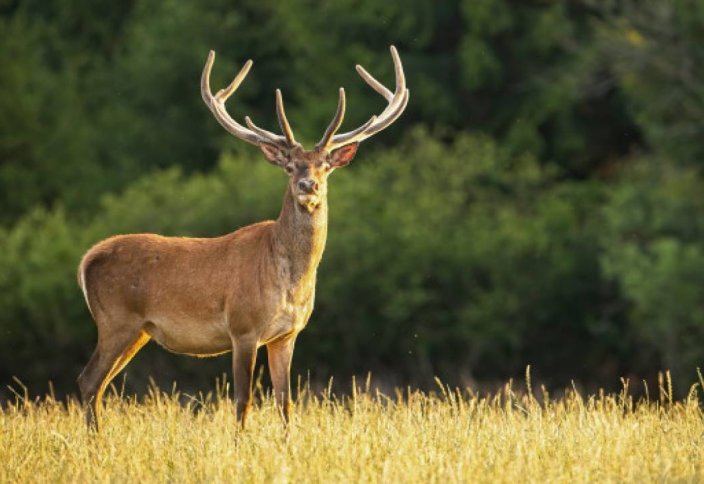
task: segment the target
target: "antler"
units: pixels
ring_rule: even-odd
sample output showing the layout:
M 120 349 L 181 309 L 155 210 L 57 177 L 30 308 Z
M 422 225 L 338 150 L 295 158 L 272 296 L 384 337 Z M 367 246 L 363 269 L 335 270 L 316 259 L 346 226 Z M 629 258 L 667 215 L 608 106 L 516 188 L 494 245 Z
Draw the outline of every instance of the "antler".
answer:
M 395 91 L 392 92 L 379 82 L 360 65 L 356 65 L 357 72 L 371 87 L 388 101 L 387 107 L 377 116 L 372 116 L 366 123 L 351 131 L 340 134 L 335 134 L 343 122 L 346 104 L 344 88 L 340 88 L 338 106 L 334 117 L 315 149 L 329 152 L 347 144 L 358 143 L 386 128 L 402 114 L 408 102 L 410 93 L 407 88 L 401 60 L 395 47 L 391 45 L 390 49 L 394 65 L 396 81 Z M 201 81 L 201 93 L 204 101 L 217 120 L 228 132 L 241 139 L 255 145 L 265 142 L 277 145 L 282 148 L 289 148 L 301 146 L 295 139 L 285 113 L 281 91 L 276 89 L 276 105 L 278 121 L 284 135 L 278 135 L 255 125 L 249 116 L 245 117 L 246 128 L 234 120 L 226 110 L 225 102 L 236 91 L 247 75 L 253 63 L 252 60 L 248 60 L 230 84 L 213 95 L 210 88 L 210 75 L 214 62 L 215 52 L 211 50 L 203 70 Z
M 387 127 L 397 119 L 403 112 L 408 102 L 410 93 L 406 86 L 405 77 L 401 61 L 396 48 L 392 45 L 390 49 L 394 65 L 396 81 L 395 91 L 393 93 L 379 82 L 360 65 L 356 65 L 356 70 L 365 82 L 388 101 L 388 105 L 379 116 L 372 116 L 366 123 L 354 130 L 340 134 L 335 134 L 341 125 L 345 110 L 345 94 L 344 89 L 340 88 L 338 107 L 335 115 L 322 138 L 316 146 L 316 150 L 325 150 L 329 152 L 342 146 L 353 143 L 358 143 L 379 132 Z
M 245 117 L 247 128 L 241 125 L 230 116 L 225 107 L 225 101 L 236 91 L 247 75 L 253 63 L 252 60 L 248 60 L 230 84 L 213 95 L 210 88 L 210 75 L 214 62 L 215 52 L 211 49 L 203 70 L 201 80 L 201 93 L 204 101 L 219 123 L 229 132 L 239 138 L 252 144 L 258 145 L 262 142 L 274 144 L 282 148 L 291 148 L 299 145 L 296 141 L 285 114 L 283 102 L 280 90 L 276 90 L 276 107 L 280 126 L 284 137 L 258 127 L 253 123 L 249 117 Z

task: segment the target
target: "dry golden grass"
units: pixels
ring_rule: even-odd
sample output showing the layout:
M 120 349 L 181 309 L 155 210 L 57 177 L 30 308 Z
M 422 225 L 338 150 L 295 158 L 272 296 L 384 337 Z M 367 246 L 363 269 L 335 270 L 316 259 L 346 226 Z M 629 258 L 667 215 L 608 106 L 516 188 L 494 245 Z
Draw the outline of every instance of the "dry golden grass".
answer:
M 217 396 L 183 406 L 178 396 L 153 393 L 142 403 L 109 395 L 103 415 L 101 434 L 93 435 L 86 432 L 80 408 L 75 403 L 61 404 L 49 400 L 39 403 L 18 402 L 0 413 L 0 482 L 168 482 L 591 482 L 704 481 L 704 417 L 695 384 L 686 400 L 675 402 L 667 397 L 667 384 L 656 401 L 633 401 L 625 389 L 621 394 L 584 397 L 573 391 L 561 398 L 538 402 L 530 393 L 517 396 L 509 384 L 499 393 L 483 397 L 446 389 L 436 393 L 404 392 L 390 398 L 368 391 L 360 391 L 353 397 L 341 400 L 329 395 L 300 397 L 290 430 L 286 433 L 270 398 L 265 398 L 252 410 L 246 431 L 238 431 L 231 401 Z

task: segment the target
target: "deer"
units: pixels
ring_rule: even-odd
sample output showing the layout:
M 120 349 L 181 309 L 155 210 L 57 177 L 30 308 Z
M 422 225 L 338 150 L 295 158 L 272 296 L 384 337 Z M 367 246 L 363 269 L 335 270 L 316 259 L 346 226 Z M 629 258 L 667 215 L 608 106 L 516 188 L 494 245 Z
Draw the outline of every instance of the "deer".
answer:
M 308 151 L 295 138 L 285 113 L 281 90 L 275 90 L 275 103 L 280 135 L 259 127 L 246 115 L 244 126 L 232 119 L 224 104 L 240 86 L 254 63 L 249 59 L 229 85 L 212 95 L 210 77 L 216 52 L 210 51 L 201 75 L 201 96 L 220 125 L 232 135 L 259 148 L 270 163 L 284 170 L 288 178 L 281 211 L 277 219 L 252 224 L 216 238 L 169 237 L 153 234 L 127 234 L 112 236 L 97 243 L 83 255 L 77 270 L 78 283 L 97 328 L 97 346 L 78 379 L 87 427 L 98 432 L 102 396 L 108 384 L 151 339 L 170 352 L 199 357 L 207 357 L 232 352 L 234 399 L 238 424 L 243 428 L 252 404 L 252 379 L 258 349 L 265 345 L 276 407 L 287 426 L 291 415 L 290 370 L 296 337 L 306 326 L 313 311 L 317 273 L 326 243 L 328 221 L 327 182 L 332 171 L 350 164 L 361 142 L 391 125 L 405 110 L 410 96 L 400 58 L 395 46 L 390 46 L 395 74 L 395 88 L 393 93 L 358 64 L 355 68 L 364 81 L 388 102 L 383 111 L 351 131 L 338 133 L 344 119 L 346 104 L 345 89 L 340 87 L 336 112 L 319 142 Z

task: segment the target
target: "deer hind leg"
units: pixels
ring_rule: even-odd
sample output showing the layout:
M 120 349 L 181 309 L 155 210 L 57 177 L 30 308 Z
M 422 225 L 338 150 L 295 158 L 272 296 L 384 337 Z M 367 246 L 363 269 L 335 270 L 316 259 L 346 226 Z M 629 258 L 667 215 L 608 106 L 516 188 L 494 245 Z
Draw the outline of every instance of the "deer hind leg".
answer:
M 99 343 L 85 368 L 78 379 L 79 386 L 83 402 L 86 407 L 86 424 L 90 429 L 98 430 L 98 415 L 103 393 L 109 383 L 129 362 L 138 351 L 150 340 L 150 336 L 141 329 L 136 335 L 132 333 L 127 337 L 123 337 L 107 340 L 99 338 Z

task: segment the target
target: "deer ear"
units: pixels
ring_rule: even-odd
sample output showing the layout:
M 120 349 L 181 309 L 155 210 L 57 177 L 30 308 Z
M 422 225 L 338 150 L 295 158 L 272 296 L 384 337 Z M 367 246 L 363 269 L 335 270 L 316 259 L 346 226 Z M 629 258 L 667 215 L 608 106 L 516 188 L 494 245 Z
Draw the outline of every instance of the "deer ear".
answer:
M 356 154 L 359 144 L 360 143 L 351 143 L 340 148 L 332 152 L 330 156 L 330 165 L 335 168 L 343 167 L 349 164 Z
M 275 145 L 265 142 L 259 142 L 259 146 L 262 151 L 269 162 L 276 165 L 280 166 L 284 166 L 288 161 L 288 157 L 286 152 L 282 149 Z

